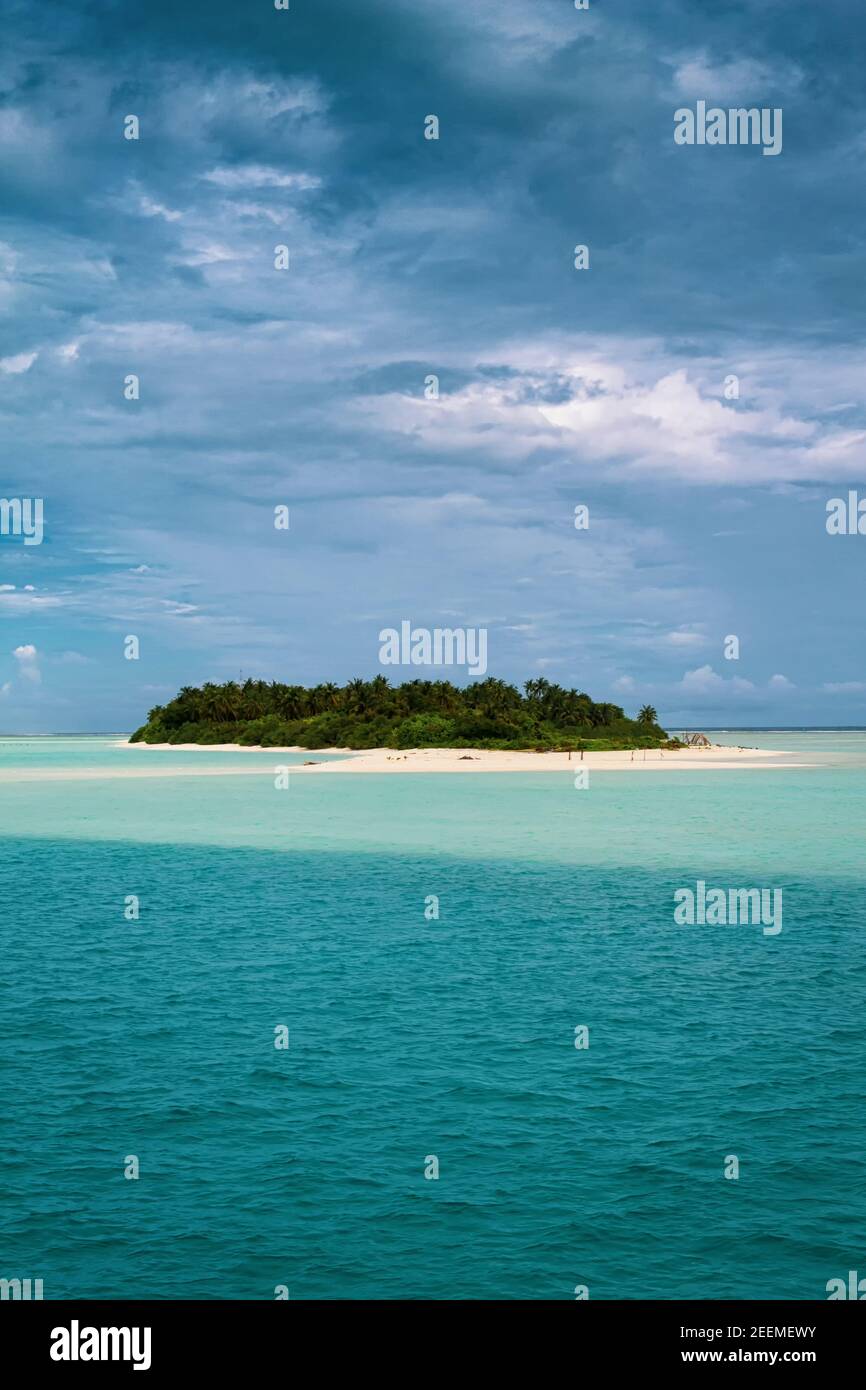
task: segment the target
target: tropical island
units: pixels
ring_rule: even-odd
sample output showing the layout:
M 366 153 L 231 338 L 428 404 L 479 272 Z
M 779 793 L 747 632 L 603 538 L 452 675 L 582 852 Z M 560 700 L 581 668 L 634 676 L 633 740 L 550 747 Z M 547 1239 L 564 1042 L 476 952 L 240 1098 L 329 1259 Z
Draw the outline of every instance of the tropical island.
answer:
M 645 705 L 632 720 L 619 705 L 594 702 L 587 694 L 539 678 L 526 681 L 522 692 L 514 685 L 491 677 L 460 688 L 447 681 L 414 680 L 394 687 L 381 674 L 371 680 L 355 679 L 343 686 L 327 683 L 310 688 L 252 679 L 182 688 L 174 699 L 149 711 L 146 723 L 131 735 L 131 743 L 170 744 L 237 744 L 241 746 L 402 750 L 424 748 L 602 752 L 619 750 L 680 747 L 658 726 L 655 708 Z

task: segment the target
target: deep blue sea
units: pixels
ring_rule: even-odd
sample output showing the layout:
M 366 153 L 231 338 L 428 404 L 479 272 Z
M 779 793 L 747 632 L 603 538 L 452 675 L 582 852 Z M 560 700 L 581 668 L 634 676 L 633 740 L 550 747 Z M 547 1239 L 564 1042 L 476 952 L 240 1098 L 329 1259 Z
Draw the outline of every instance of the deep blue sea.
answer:
M 809 768 L 596 774 L 583 792 L 564 774 L 312 776 L 277 791 L 271 769 L 291 756 L 117 749 L 110 739 L 0 740 L 0 949 L 0 1277 L 43 1278 L 45 1298 L 273 1299 L 282 1284 L 294 1299 L 573 1299 L 578 1284 L 594 1299 L 824 1299 L 827 1280 L 866 1267 L 866 734 L 735 735 L 723 740 L 792 749 Z M 677 926 L 673 892 L 700 879 L 713 886 L 783 888 L 784 929 L 771 937 L 759 925 Z M 213 767 L 247 765 L 250 775 L 182 775 L 203 758 Z M 133 763 L 166 770 L 148 778 L 110 776 Z M 289 1048 L 274 1047 L 278 1027 L 289 1028 Z M 578 1027 L 589 1029 L 589 1047 L 574 1047 Z M 739 1178 L 724 1177 L 731 1155 L 739 1160 Z M 124 916 L 134 894 L 139 918 Z

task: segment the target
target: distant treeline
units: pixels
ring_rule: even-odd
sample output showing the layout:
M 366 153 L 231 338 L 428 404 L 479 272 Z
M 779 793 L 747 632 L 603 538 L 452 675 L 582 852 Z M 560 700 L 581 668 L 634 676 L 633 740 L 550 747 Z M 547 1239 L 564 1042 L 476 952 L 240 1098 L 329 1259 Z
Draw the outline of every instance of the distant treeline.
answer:
M 478 747 L 496 749 L 605 749 L 657 746 L 668 741 L 652 707 L 646 706 L 631 720 L 618 705 L 594 702 L 587 694 L 540 679 L 526 681 L 523 690 L 491 677 L 459 688 L 449 682 L 416 680 L 395 687 L 379 675 L 370 681 L 356 679 L 343 686 L 322 684 L 312 688 L 253 680 L 182 688 L 172 701 L 149 711 L 147 723 L 132 735 L 132 742 L 207 743 L 233 742 L 247 745 L 354 748 Z

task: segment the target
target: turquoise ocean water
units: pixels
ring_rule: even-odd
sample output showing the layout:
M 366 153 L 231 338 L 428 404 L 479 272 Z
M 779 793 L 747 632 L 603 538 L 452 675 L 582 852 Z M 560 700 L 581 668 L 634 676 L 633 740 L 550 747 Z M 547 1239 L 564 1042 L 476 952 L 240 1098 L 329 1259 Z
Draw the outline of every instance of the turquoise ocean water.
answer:
M 809 768 L 597 773 L 583 792 L 564 774 L 298 776 L 277 791 L 272 769 L 291 755 L 116 749 L 113 738 L 0 739 L 0 948 L 0 1277 L 43 1278 L 45 1298 L 269 1298 L 284 1284 L 293 1298 L 571 1299 L 579 1283 L 595 1298 L 824 1298 L 828 1279 L 866 1268 L 865 953 L 866 734 L 733 734 L 717 741 L 790 749 Z M 700 879 L 715 887 L 782 887 L 784 928 L 675 926 L 673 892 Z M 244 766 L 250 775 L 111 777 L 126 765 L 170 770 Z M 290 1028 L 289 1050 L 274 1049 L 276 1026 Z M 739 1180 L 723 1178 L 727 1155 L 739 1157 Z M 127 1155 L 140 1161 L 139 1181 L 123 1178 Z M 576 1026 L 589 1027 L 589 1049 L 574 1049 Z M 439 1158 L 439 1180 L 424 1180 L 427 1156 Z M 123 917 L 130 894 L 141 901 L 138 921 Z M 439 920 L 424 918 L 429 895 L 439 897 Z

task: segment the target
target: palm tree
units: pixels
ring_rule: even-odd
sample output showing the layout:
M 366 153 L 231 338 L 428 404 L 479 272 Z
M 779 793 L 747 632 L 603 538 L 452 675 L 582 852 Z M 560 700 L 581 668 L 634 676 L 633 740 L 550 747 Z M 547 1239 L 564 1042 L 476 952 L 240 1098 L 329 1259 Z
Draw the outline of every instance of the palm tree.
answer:
M 619 705 L 593 702 L 585 692 L 564 688 L 540 675 L 525 682 L 523 696 L 515 686 L 491 676 L 461 688 L 448 681 L 413 680 L 394 687 L 379 674 L 369 682 L 357 677 L 342 688 L 330 681 L 311 688 L 249 678 L 217 684 L 209 680 L 200 688 L 185 686 L 165 707 L 157 706 L 149 713 L 149 725 L 173 730 L 185 724 L 246 724 L 265 716 L 292 723 L 323 714 L 342 716 L 338 722 L 361 741 L 352 746 L 367 747 L 374 735 L 381 743 L 383 726 L 419 715 L 435 715 L 456 721 L 459 738 L 518 740 L 527 745 L 547 746 L 556 734 L 561 745 L 580 748 L 584 731 L 590 737 L 598 728 L 608 737 L 628 740 L 627 747 L 645 736 L 649 744 L 664 736 L 655 707 L 643 705 L 633 722 Z
M 543 700 L 547 692 L 550 688 L 550 683 L 543 677 L 539 677 L 534 679 L 530 679 L 525 682 L 524 687 L 527 699 L 532 700 Z
M 219 722 L 223 714 L 223 688 L 210 681 L 204 684 L 199 691 L 195 692 L 197 705 L 201 718 L 214 722 Z M 178 698 L 186 699 L 189 688 L 184 688 Z
M 347 700 L 353 713 L 362 715 L 370 708 L 370 689 L 367 683 L 361 678 L 355 678 L 348 682 L 345 688 Z
M 333 683 L 321 683 L 311 689 L 308 696 L 310 709 L 313 714 L 322 714 L 335 707 L 340 689 Z

